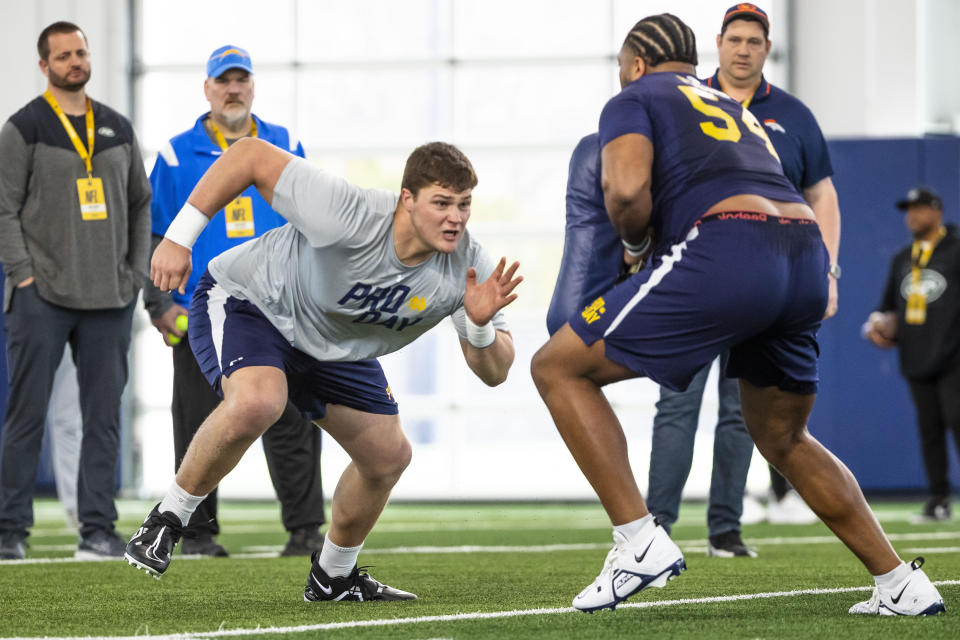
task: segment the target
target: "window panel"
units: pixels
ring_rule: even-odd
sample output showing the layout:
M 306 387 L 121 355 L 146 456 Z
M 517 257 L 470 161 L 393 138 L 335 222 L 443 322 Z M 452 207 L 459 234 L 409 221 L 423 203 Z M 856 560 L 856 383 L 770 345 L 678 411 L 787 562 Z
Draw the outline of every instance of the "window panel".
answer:
M 609 3 L 592 0 L 522 0 L 459 0 L 454 3 L 454 52 L 458 59 L 515 57 L 540 58 L 608 55 L 607 36 L 609 28 Z
M 429 140 L 442 137 L 446 111 L 443 73 L 432 69 L 413 70 L 396 69 L 363 71 L 337 70 L 300 73 L 298 90 L 299 130 L 310 145 L 328 148 L 377 149 L 396 147 L 412 147 Z
M 212 51 L 226 44 L 241 46 L 249 52 L 255 68 L 261 63 L 289 62 L 293 56 L 295 39 L 291 36 L 295 20 L 293 0 L 270 0 L 268 7 L 260 0 L 232 0 L 228 2 L 217 2 L 190 0 L 142 0 L 140 4 L 141 25 L 140 32 L 140 60 L 146 65 L 186 64 L 194 66 L 202 79 L 205 72 L 205 64 Z
M 455 70 L 453 103 L 456 139 L 466 144 L 518 146 L 544 144 L 565 144 L 595 130 L 601 108 L 617 87 L 615 67 L 607 63 L 583 63 L 570 65 L 544 66 L 533 64 L 513 65 L 509 68 L 489 66 L 466 66 Z
M 350 62 L 369 60 L 428 59 L 448 54 L 447 43 L 449 29 L 448 0 L 404 0 L 402 5 L 393 0 L 356 0 L 349 2 L 303 2 L 299 4 L 297 25 L 298 33 L 297 55 L 301 61 L 327 63 L 341 61 Z

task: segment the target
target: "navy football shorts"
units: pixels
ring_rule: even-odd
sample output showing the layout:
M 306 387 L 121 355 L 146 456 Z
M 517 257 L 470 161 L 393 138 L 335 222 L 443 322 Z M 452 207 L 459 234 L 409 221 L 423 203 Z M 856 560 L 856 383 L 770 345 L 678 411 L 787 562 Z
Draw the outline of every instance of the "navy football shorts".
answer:
M 685 390 L 697 371 L 727 348 L 731 353 L 726 375 L 743 379 L 759 387 L 775 386 L 785 391 L 802 394 L 816 393 L 818 383 L 817 360 L 819 352 L 816 336 L 827 304 L 829 258 L 815 221 L 744 212 L 724 212 L 703 217 L 690 231 L 685 240 L 672 246 L 641 271 L 612 288 L 570 319 L 570 326 L 588 346 L 603 338 L 607 358 L 672 390 Z
M 283 370 L 287 376 L 289 398 L 300 411 L 310 418 L 323 418 L 328 403 L 344 405 L 367 413 L 393 415 L 399 413 L 381 366 L 375 358 L 352 362 L 321 362 L 292 346 L 254 304 L 231 296 L 206 272 L 200 280 L 193 296 L 189 316 L 189 335 L 191 347 L 204 376 L 222 398 L 221 379 L 244 367 L 255 366 L 271 366 Z

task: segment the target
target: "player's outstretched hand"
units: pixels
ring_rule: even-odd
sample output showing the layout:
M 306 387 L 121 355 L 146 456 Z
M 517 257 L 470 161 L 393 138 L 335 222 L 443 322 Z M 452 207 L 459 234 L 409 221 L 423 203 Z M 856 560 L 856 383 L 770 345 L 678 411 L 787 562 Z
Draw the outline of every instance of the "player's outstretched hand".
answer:
M 506 258 L 502 257 L 497 266 L 486 281 L 482 284 L 478 283 L 476 270 L 472 267 L 467 269 L 464 308 L 471 321 L 478 325 L 486 325 L 499 310 L 512 302 L 517 298 L 517 294 L 512 293 L 523 279 L 522 275 L 514 277 L 519 266 L 519 262 L 515 262 L 506 270 Z
M 191 250 L 164 238 L 157 247 L 153 254 L 150 269 L 150 276 L 155 286 L 164 291 L 170 291 L 177 289 L 181 294 L 185 294 L 185 286 L 192 269 Z

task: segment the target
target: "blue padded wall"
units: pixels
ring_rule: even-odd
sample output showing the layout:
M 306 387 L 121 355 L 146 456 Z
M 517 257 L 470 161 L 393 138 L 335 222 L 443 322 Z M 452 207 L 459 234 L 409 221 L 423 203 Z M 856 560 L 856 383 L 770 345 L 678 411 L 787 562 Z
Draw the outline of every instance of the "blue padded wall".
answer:
M 926 486 L 913 407 L 905 381 L 899 374 L 896 350 L 882 351 L 859 337 L 860 326 L 879 302 L 892 255 L 911 241 L 900 212 L 894 205 L 915 184 L 928 184 L 943 196 L 947 221 L 960 224 L 960 137 L 912 139 L 839 140 L 829 142 L 842 215 L 841 264 L 844 270 L 839 289 L 840 314 L 825 323 L 820 333 L 821 357 L 821 388 L 810 423 L 810 431 L 849 466 L 866 491 L 925 491 Z M 960 472 L 955 447 L 951 447 L 951 480 L 954 487 L 960 487 Z

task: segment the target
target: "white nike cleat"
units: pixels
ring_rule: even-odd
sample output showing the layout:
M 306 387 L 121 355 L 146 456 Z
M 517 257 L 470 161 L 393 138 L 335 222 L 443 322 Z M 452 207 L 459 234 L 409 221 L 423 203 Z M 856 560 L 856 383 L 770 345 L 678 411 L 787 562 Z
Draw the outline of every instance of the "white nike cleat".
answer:
M 616 605 L 636 593 L 650 587 L 661 588 L 687 568 L 680 548 L 672 541 L 664 528 L 657 523 L 652 534 L 641 540 L 628 541 L 621 533 L 614 531 L 614 546 L 608 554 L 601 572 L 595 581 L 574 598 L 573 607 L 581 611 L 590 612 L 605 608 L 615 609 Z
M 945 612 L 945 607 L 939 592 L 920 568 L 924 562 L 924 558 L 918 557 L 909 564 L 913 570 L 907 578 L 891 589 L 875 588 L 870 600 L 855 604 L 849 610 L 850 614 L 895 616 L 911 616 L 934 615 Z

